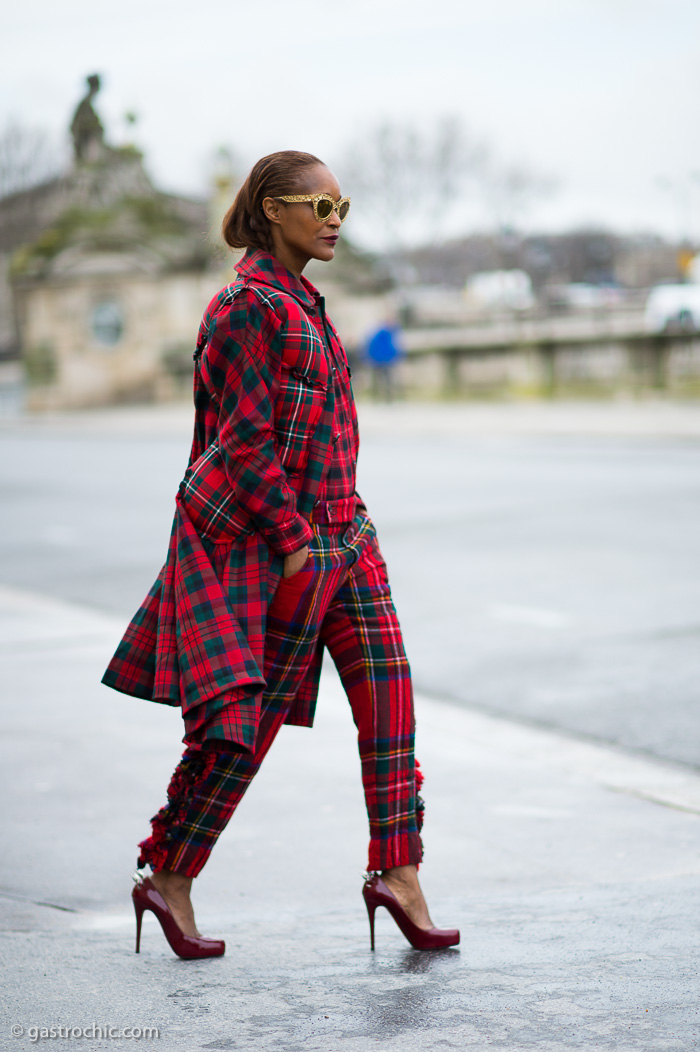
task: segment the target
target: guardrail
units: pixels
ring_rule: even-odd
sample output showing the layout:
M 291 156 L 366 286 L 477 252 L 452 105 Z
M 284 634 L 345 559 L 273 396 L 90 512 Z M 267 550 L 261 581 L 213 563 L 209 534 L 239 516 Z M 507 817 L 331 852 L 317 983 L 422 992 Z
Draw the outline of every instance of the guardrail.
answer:
M 628 388 L 700 394 L 700 333 L 662 333 L 606 331 L 586 332 L 517 332 L 485 338 L 467 330 L 407 330 L 404 334 L 406 356 L 401 365 L 402 385 L 409 388 L 431 387 L 438 393 L 452 397 L 492 389 L 521 389 L 549 396 L 562 392 L 585 389 L 598 390 Z M 432 378 L 428 376 L 427 363 L 432 363 Z

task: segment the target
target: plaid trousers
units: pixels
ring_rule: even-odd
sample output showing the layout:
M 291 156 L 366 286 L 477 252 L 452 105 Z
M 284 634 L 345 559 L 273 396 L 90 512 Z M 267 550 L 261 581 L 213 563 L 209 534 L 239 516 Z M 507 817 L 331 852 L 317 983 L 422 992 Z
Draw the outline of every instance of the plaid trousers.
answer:
M 227 824 L 286 718 L 304 673 L 319 647 L 326 647 L 335 663 L 348 698 L 357 730 L 363 785 L 370 829 L 368 870 L 379 870 L 420 862 L 423 802 L 419 794 L 422 775 L 414 758 L 415 724 L 410 670 L 383 560 L 371 520 L 359 509 L 351 523 L 314 524 L 308 562 L 300 571 L 280 581 L 269 609 L 266 633 L 262 714 L 254 750 L 187 747 L 171 780 L 167 803 L 152 820 L 152 835 L 140 844 L 139 867 L 149 864 L 153 870 L 166 869 L 194 877 L 202 870 L 216 841 Z

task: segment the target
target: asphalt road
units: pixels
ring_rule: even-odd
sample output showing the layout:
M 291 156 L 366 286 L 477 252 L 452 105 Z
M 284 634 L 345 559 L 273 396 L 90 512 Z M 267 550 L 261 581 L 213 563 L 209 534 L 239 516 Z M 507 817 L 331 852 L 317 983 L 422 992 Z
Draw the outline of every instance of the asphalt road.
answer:
M 180 713 L 119 695 L 98 682 L 125 623 L 159 569 L 169 532 L 172 497 L 187 457 L 190 412 L 161 407 L 0 425 L 0 788 L 5 802 L 0 860 L 0 1049 L 29 1052 L 58 1026 L 88 1032 L 80 1045 L 93 1050 L 132 1047 L 133 1028 L 157 1028 L 159 1037 L 138 1042 L 145 1051 L 440 1052 L 444 1050 L 682 1052 L 698 1047 L 697 948 L 700 776 L 696 771 L 579 738 L 584 734 L 698 765 L 694 696 L 697 682 L 695 521 L 700 444 L 695 420 L 594 410 L 535 409 L 434 407 L 364 410 L 360 488 L 377 522 L 418 685 L 418 748 L 426 775 L 423 883 L 436 923 L 462 928 L 460 948 L 430 955 L 412 951 L 383 910 L 374 954 L 359 889 L 366 852 L 366 826 L 353 724 L 337 678 L 325 670 L 314 731 L 286 727 L 194 888 L 200 930 L 227 940 L 224 958 L 186 963 L 174 957 L 152 917 L 146 917 L 140 955 L 134 953 L 129 871 L 180 752 Z
M 698 688 L 700 681 L 700 442 L 695 437 L 587 434 L 468 432 L 456 425 L 438 432 L 421 426 L 420 407 L 394 431 L 374 411 L 363 434 L 358 486 L 378 527 L 418 689 L 432 695 L 700 767 Z M 0 435 L 0 492 L 2 499 L 0 582 L 129 617 L 141 600 L 162 563 L 170 527 L 173 498 L 189 449 L 188 411 L 159 423 L 161 409 L 139 413 L 99 417 L 6 426 Z
M 226 956 L 208 961 L 181 961 L 172 954 L 152 916 L 146 915 L 140 955 L 135 955 L 129 872 L 180 751 L 181 722 L 178 711 L 119 696 L 98 683 L 102 668 L 121 631 L 120 618 L 0 586 L 0 682 L 2 686 L 0 789 L 4 803 L 0 871 L 0 1049 L 29 1052 L 62 1027 L 88 1052 L 133 1048 L 136 1027 L 142 1052 L 369 1052 L 442 1052 L 446 1050 L 568 1052 L 687 1052 L 698 1047 L 697 924 L 700 901 L 700 775 L 665 764 L 418 696 L 420 758 L 426 775 L 425 859 L 420 875 L 436 923 L 461 928 L 460 947 L 432 953 L 413 951 L 384 910 L 377 915 L 377 951 L 370 952 L 367 918 L 360 894 L 368 838 L 354 729 L 341 684 L 329 673 L 323 674 L 315 729 L 285 727 L 195 885 L 194 900 L 201 931 L 226 940 Z

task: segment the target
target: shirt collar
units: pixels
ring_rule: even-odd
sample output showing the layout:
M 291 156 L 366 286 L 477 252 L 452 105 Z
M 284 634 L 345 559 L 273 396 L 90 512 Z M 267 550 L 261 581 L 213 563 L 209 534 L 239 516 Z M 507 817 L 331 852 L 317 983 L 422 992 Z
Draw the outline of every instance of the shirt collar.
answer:
M 305 277 L 298 278 L 285 267 L 270 253 L 261 249 L 248 249 L 242 259 L 236 264 L 235 269 L 241 277 L 253 280 L 257 283 L 274 287 L 292 295 L 306 307 L 313 307 L 317 305 L 321 297 L 317 289 Z

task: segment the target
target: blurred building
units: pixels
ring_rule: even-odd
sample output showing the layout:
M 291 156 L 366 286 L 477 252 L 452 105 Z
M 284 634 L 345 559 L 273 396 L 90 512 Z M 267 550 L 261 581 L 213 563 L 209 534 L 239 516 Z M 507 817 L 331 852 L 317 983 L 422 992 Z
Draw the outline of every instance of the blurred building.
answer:
M 209 200 L 198 200 L 165 193 L 155 187 L 145 171 L 142 153 L 132 146 L 109 146 L 94 104 L 100 78 L 93 76 L 70 124 L 73 147 L 72 167 L 65 175 L 0 200 L 0 371 L 14 365 L 13 378 L 21 362 L 23 378 L 11 380 L 26 391 L 25 404 L 31 409 L 78 408 L 123 401 L 147 401 L 183 395 L 191 389 L 192 353 L 201 315 L 209 300 L 232 276 L 230 253 L 224 252 L 219 233 L 221 220 L 235 193 L 234 160 L 225 148 L 217 152 Z M 386 312 L 390 283 L 370 257 L 342 239 L 331 271 L 313 261 L 307 272 L 326 297 L 328 308 L 343 335 L 350 353 L 357 361 L 367 333 Z M 0 412 L 7 385 L 0 375 Z
M 568 284 L 589 285 L 618 285 L 629 290 L 645 290 L 655 284 L 679 279 L 679 246 L 670 244 L 657 235 L 619 235 L 597 229 L 584 229 L 556 234 L 521 234 L 513 232 L 474 235 L 442 244 L 424 247 L 405 253 L 404 261 L 411 269 L 416 284 L 462 288 L 475 274 L 485 272 L 520 270 L 528 274 L 535 292 L 541 293 L 550 285 L 560 287 Z
M 72 119 L 73 163 L 68 173 L 47 183 L 0 200 L 0 357 L 22 357 L 28 384 L 27 399 L 30 408 L 69 408 L 168 395 L 180 372 L 191 369 L 191 349 L 203 307 L 221 283 L 221 262 L 208 235 L 210 220 L 207 202 L 164 193 L 155 188 L 145 171 L 142 154 L 132 146 L 117 148 L 108 145 L 92 102 L 100 86 L 98 77 L 89 77 L 89 90 Z

